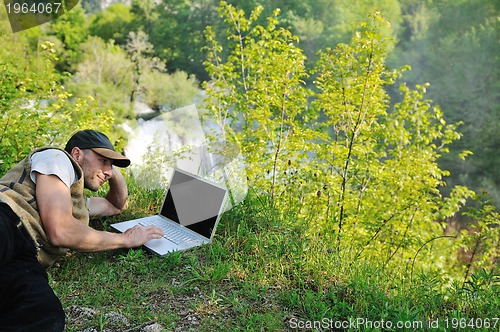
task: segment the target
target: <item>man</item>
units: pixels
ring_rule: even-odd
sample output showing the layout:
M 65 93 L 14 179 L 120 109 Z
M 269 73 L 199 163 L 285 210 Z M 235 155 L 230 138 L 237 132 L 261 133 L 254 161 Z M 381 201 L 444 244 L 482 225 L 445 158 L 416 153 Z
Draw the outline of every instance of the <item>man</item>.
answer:
M 64 150 L 52 148 L 42 148 L 33 152 L 0 179 L 0 331 L 64 331 L 65 317 L 60 301 L 49 286 L 45 268 L 70 249 L 89 252 L 123 248 L 137 247 L 152 239 L 160 238 L 163 234 L 158 227 L 135 227 L 122 234 L 95 230 L 88 225 L 90 216 L 109 216 L 118 214 L 126 208 L 128 195 L 126 184 L 122 175 L 115 167 L 127 167 L 131 161 L 115 151 L 107 136 L 94 130 L 81 130 L 71 137 Z M 98 190 L 105 182 L 109 182 L 109 191 L 105 197 L 85 198 L 84 187 L 93 191 Z

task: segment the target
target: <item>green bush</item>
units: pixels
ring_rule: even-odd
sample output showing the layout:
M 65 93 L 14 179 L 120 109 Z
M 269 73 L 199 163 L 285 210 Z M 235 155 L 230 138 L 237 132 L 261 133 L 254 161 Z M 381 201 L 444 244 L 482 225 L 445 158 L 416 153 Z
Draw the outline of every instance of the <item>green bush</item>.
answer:
M 53 69 L 55 52 L 50 42 L 46 42 L 40 45 L 41 56 L 27 59 L 34 62 L 27 68 L 22 63 L 20 55 L 15 55 L 7 62 L 0 61 L 0 69 L 2 74 L 0 80 L 0 114 L 0 174 L 4 173 L 34 148 L 49 145 L 63 147 L 70 136 L 79 129 L 91 128 L 108 132 L 112 127 L 114 120 L 110 112 L 100 109 L 93 98 L 89 97 L 84 98 L 72 99 L 70 94 L 64 90 L 61 84 L 61 78 Z M 30 69 L 37 65 L 38 71 Z
M 378 262 L 393 270 L 412 260 L 414 270 L 455 272 L 450 267 L 456 263 L 457 241 L 434 241 L 443 236 L 444 219 L 456 214 L 473 193 L 465 187 L 454 187 L 449 198 L 442 198 L 439 189 L 445 186 L 444 177 L 450 174 L 438 166 L 439 157 L 448 152 L 448 145 L 461 137 L 456 124 L 447 124 L 440 109 L 425 97 L 427 83 L 411 89 L 401 84 L 402 100 L 391 108 L 386 88 L 394 83 L 408 68 L 390 69 L 385 62 L 391 43 L 381 32 L 389 27 L 380 12 L 375 12 L 367 23 L 361 23 L 349 44 L 340 44 L 334 49 L 322 51 L 312 76 L 304 68 L 305 57 L 296 45 L 298 39 L 287 30 L 279 27 L 278 10 L 269 18 L 267 27 L 255 24 L 263 8 L 258 7 L 246 18 L 244 13 L 223 2 L 220 11 L 227 25 L 225 40 L 230 40 L 229 49 L 223 49 L 210 27 L 206 32 L 208 43 L 206 68 L 213 81 L 205 85 L 207 92 L 206 108 L 221 128 L 222 139 L 238 141 L 245 159 L 249 183 L 268 203 L 270 214 L 279 219 L 300 224 L 304 232 L 329 234 L 333 238 L 330 249 L 351 259 Z M 424 250 L 426 259 L 412 259 Z M 305 85 L 312 77 L 314 85 Z

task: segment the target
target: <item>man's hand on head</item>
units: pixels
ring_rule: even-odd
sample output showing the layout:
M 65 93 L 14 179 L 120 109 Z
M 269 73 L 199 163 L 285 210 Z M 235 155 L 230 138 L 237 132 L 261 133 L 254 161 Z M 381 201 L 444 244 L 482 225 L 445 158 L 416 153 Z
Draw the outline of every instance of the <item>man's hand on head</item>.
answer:
M 128 206 L 128 189 L 124 178 L 119 169 L 113 166 L 112 176 L 108 179 L 110 188 L 105 198 L 98 197 L 90 198 L 89 201 L 89 212 L 91 217 L 110 216 L 116 215 L 122 213 Z

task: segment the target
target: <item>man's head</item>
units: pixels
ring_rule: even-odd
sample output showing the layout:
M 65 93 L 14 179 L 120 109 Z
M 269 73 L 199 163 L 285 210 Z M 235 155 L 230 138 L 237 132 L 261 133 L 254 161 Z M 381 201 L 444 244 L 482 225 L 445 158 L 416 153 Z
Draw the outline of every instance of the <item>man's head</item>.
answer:
M 100 132 L 93 130 L 80 130 L 70 138 L 65 148 L 66 152 L 70 153 L 75 146 L 82 150 L 86 149 L 90 149 L 96 153 L 106 158 L 111 160 L 113 165 L 120 167 L 126 167 L 130 165 L 130 160 L 121 154 L 115 151 L 114 147 L 107 136 Z
M 65 149 L 81 167 L 84 173 L 85 187 L 91 190 L 98 190 L 112 175 L 113 170 L 111 166 L 126 167 L 130 165 L 130 160 L 124 156 L 115 151 L 113 145 L 105 134 L 92 130 L 82 130 L 73 135 L 68 142 Z

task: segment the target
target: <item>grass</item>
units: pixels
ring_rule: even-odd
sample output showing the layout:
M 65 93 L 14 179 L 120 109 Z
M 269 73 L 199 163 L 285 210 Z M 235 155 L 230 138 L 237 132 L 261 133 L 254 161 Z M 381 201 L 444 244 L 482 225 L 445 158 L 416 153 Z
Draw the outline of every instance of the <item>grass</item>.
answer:
M 496 271 L 478 271 L 464 286 L 456 284 L 445 288 L 439 274 L 416 274 L 411 280 L 409 271 L 384 269 L 376 262 L 352 261 L 332 252 L 329 239 L 323 235 L 306 233 L 304 227 L 285 220 L 278 221 L 258 199 L 249 196 L 245 202 L 229 211 L 222 217 L 213 244 L 160 258 L 142 249 L 125 250 L 97 253 L 75 253 L 59 260 L 49 271 L 51 283 L 66 309 L 76 304 L 96 310 L 99 314 L 88 322 L 68 322 L 67 331 L 81 331 L 87 328 L 122 331 L 124 327 L 114 326 L 106 320 L 106 313 L 116 312 L 126 316 L 134 327 L 152 321 L 159 323 L 168 331 L 274 331 L 346 329 L 354 331 L 373 330 L 458 330 L 461 323 L 476 319 L 475 330 L 499 331 L 500 322 L 491 320 L 500 316 L 500 278 Z M 106 229 L 110 223 L 155 211 L 163 193 L 156 191 L 145 191 L 132 186 L 130 192 L 130 207 L 128 212 L 118 218 L 93 221 L 94 227 Z M 395 326 L 397 321 L 406 322 L 406 328 L 400 329 Z M 382 320 L 393 324 L 392 328 L 378 325 Z M 430 328 L 429 322 L 438 323 L 437 329 Z M 486 318 L 491 319 L 487 330 L 484 324 Z

